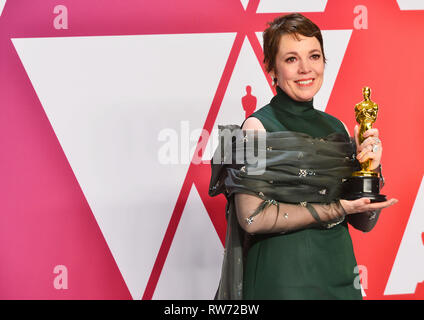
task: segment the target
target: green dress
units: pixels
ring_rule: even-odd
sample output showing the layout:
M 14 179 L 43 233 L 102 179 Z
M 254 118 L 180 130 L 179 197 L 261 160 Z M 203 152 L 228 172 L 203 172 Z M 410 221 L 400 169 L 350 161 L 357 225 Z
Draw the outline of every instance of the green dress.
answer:
M 355 288 L 355 279 L 359 275 L 354 271 L 357 264 L 346 220 L 332 229 L 305 229 L 286 234 L 260 235 L 250 236 L 250 245 L 246 257 L 243 281 L 243 299 L 362 299 L 361 290 Z M 347 133 L 342 123 L 336 118 L 326 113 L 313 108 L 313 102 L 299 102 L 292 99 L 282 90 L 277 86 L 277 94 L 268 104 L 251 115 L 259 119 L 267 131 L 271 132 L 288 130 L 306 133 L 314 137 L 324 137 L 334 132 Z

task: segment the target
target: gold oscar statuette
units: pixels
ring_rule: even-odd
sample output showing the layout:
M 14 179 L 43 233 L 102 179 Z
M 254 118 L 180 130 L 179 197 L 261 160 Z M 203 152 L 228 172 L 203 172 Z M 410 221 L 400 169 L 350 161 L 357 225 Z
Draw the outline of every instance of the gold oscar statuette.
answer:
M 353 172 L 351 177 L 344 181 L 342 197 L 343 199 L 352 200 L 358 199 L 362 197 L 367 197 L 371 199 L 371 202 L 379 202 L 386 201 L 386 196 L 380 194 L 380 177 L 378 172 L 375 172 L 370 169 L 371 163 L 371 158 L 366 161 L 361 163 L 360 162 L 361 170 Z M 365 86 L 362 90 L 364 100 L 355 105 L 355 114 L 356 120 L 359 125 L 359 132 L 358 137 L 360 145 L 365 140 L 363 136 L 364 132 L 372 128 L 372 124 L 377 120 L 378 105 L 370 99 L 371 89 Z

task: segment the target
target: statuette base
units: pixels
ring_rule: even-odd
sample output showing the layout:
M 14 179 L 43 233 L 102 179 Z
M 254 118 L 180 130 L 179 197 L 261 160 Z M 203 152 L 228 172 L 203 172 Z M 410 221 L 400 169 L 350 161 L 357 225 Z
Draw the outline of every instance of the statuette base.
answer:
M 385 195 L 379 194 L 380 188 L 380 179 L 377 173 L 377 176 L 354 176 L 349 178 L 344 182 L 342 184 L 342 199 L 349 200 L 355 200 L 364 197 L 370 198 L 372 202 L 383 202 L 387 200 Z

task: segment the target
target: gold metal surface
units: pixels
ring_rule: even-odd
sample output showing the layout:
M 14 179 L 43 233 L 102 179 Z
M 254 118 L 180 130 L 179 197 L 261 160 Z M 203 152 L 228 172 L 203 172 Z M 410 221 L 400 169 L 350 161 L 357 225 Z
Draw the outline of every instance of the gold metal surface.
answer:
M 363 136 L 364 132 L 372 128 L 372 124 L 376 121 L 377 117 L 378 109 L 378 105 L 370 99 L 371 91 L 370 87 L 364 87 L 362 90 L 364 100 L 359 103 L 355 105 L 355 114 L 356 120 L 359 125 L 359 143 L 361 144 L 365 139 Z M 361 170 L 353 173 L 352 176 L 377 176 L 378 178 L 378 173 L 370 170 L 371 162 L 371 158 L 366 161 L 361 163 Z

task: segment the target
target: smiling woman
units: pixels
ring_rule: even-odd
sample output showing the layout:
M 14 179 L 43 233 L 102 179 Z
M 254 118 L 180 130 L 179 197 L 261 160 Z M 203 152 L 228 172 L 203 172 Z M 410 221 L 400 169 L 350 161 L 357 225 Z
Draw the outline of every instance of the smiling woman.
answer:
M 310 20 L 299 14 L 293 14 L 275 19 L 263 33 L 264 45 L 264 62 L 269 73 L 274 80 L 274 84 L 278 83 L 281 88 L 293 99 L 300 101 L 310 101 L 320 88 L 323 81 L 324 65 L 326 61 L 321 33 L 318 27 Z
M 314 37 L 307 37 L 300 35 L 285 34 L 280 38 L 279 49 L 277 54 L 274 68 L 270 71 L 270 75 L 274 78 L 274 82 L 278 83 L 281 88 L 293 99 L 300 101 L 310 101 L 321 87 L 323 82 L 324 64 L 323 54 L 318 40 Z
M 355 284 L 357 265 L 347 223 L 362 231 L 369 231 L 374 227 L 381 209 L 396 203 L 394 198 L 385 202 L 371 204 L 367 198 L 349 201 L 340 198 L 342 181 L 351 175 L 367 157 L 356 159 L 356 153 L 366 149 L 367 141 L 358 146 L 341 121 L 327 113 L 314 109 L 313 98 L 322 86 L 325 62 L 325 57 L 321 32 L 313 22 L 299 14 L 290 14 L 274 20 L 264 32 L 264 63 L 276 86 L 276 95 L 269 104 L 259 109 L 243 122 L 241 130 L 266 130 L 266 167 L 262 175 L 249 176 L 249 165 L 238 166 L 213 165 L 210 194 L 214 196 L 222 192 L 227 196 L 227 217 L 228 221 L 225 253 L 220 285 L 217 294 L 217 299 L 362 299 L 360 287 Z M 382 154 L 367 154 L 378 165 Z M 378 132 L 368 132 L 370 137 Z M 243 255 L 239 254 L 242 246 Z

